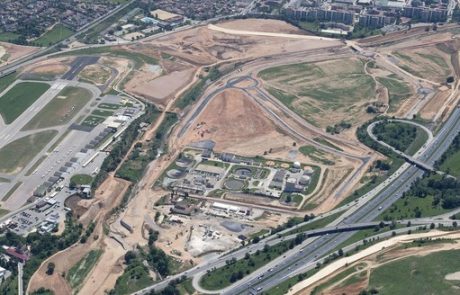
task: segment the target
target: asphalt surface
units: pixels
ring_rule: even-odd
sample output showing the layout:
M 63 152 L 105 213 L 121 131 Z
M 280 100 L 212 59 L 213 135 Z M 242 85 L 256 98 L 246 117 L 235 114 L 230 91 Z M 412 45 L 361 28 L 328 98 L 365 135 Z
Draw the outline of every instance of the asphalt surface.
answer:
M 67 80 L 74 80 L 78 74 L 82 71 L 84 67 L 97 63 L 100 57 L 98 56 L 79 56 L 72 62 L 70 66 L 71 66 L 70 70 L 65 73 L 62 77 L 62 79 Z

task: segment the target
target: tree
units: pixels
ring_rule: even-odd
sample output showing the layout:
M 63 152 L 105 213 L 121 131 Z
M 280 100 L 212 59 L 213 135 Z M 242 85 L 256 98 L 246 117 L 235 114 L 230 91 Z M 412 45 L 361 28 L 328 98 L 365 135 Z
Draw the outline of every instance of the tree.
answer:
M 345 255 L 344 254 L 343 249 L 339 249 L 338 251 L 338 255 L 341 256 Z
M 263 252 L 265 252 L 265 253 L 269 251 L 269 247 L 266 243 L 263 248 Z
M 131 261 L 135 259 L 136 257 L 136 253 L 133 251 L 127 251 L 124 257 L 125 262 L 128 266 L 131 262 Z
M 54 272 L 55 268 L 55 264 L 53 262 L 49 262 L 51 263 L 48 263 L 46 273 L 48 275 L 52 275 Z
M 434 229 L 435 228 L 435 224 L 433 223 L 430 224 L 430 229 Z

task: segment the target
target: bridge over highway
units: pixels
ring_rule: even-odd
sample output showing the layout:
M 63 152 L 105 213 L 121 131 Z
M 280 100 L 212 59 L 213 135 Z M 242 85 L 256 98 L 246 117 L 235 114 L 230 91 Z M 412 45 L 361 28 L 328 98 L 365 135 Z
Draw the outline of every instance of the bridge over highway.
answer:
M 394 148 L 394 147 L 380 140 L 373 134 L 373 130 L 375 126 L 382 123 L 384 121 L 377 121 L 368 125 L 367 132 L 372 139 L 385 147 L 391 149 L 395 153 L 402 157 L 409 163 L 415 165 L 423 170 L 431 172 L 435 172 L 439 174 L 444 174 L 444 172 L 438 171 L 431 165 L 426 163 L 422 161 L 417 158 L 417 154 L 413 156 L 407 154 Z M 416 126 L 416 127 L 420 128 L 427 133 L 428 137 L 427 144 L 432 141 L 433 137 L 431 130 L 422 125 L 412 121 L 403 120 L 395 119 L 389 119 L 388 122 L 399 122 Z

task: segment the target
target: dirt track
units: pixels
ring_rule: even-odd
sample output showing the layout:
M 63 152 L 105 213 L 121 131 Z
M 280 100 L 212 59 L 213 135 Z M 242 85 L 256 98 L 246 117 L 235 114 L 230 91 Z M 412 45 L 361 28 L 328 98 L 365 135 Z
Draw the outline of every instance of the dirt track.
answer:
M 79 220 L 85 227 L 91 222 L 96 222 L 96 227 L 93 233 L 85 244 L 78 242 L 69 248 L 57 253 L 44 261 L 38 270 L 34 274 L 29 283 L 28 290 L 32 291 L 42 287 L 52 290 L 56 294 L 64 295 L 71 294 L 71 289 L 67 282 L 61 275 L 68 272 L 68 270 L 85 256 L 92 249 L 106 249 L 105 240 L 106 238 L 103 232 L 102 222 L 111 209 L 117 205 L 127 188 L 129 183 L 126 181 L 110 177 L 96 190 L 95 198 L 91 200 L 91 205 L 88 210 Z M 46 272 L 47 266 L 49 262 L 54 262 L 56 267 L 55 272 L 50 280 Z M 110 251 L 106 251 L 98 262 L 104 264 L 107 260 L 107 255 L 114 255 Z M 112 271 L 109 266 L 105 266 L 103 274 L 108 274 Z M 89 293 L 80 293 L 83 294 L 91 294 Z

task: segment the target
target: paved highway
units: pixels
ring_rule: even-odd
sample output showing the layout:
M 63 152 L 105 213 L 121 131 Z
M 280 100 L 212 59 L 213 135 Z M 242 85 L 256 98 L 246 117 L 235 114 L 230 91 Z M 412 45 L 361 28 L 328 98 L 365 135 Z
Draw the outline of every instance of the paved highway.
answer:
M 314 265 L 320 256 L 321 257 L 333 250 L 336 246 L 345 241 L 353 234 L 349 232 L 323 236 L 313 241 L 302 249 L 304 251 L 295 253 L 285 258 L 280 266 L 274 271 L 267 273 L 265 268 L 259 270 L 250 276 L 238 282 L 221 294 L 242 294 L 257 293 L 257 290 L 267 290 L 281 283 L 292 275 L 297 273 L 307 265 Z M 394 181 L 379 194 L 370 201 L 350 215 L 342 224 L 352 224 L 374 220 L 382 211 L 388 208 L 406 192 L 414 182 L 419 178 L 423 176 L 423 171 L 416 167 L 410 166 Z M 454 112 L 431 143 L 430 142 L 418 158 L 432 166 L 448 148 L 460 130 L 460 110 L 456 107 Z M 258 278 L 264 273 L 264 279 Z

